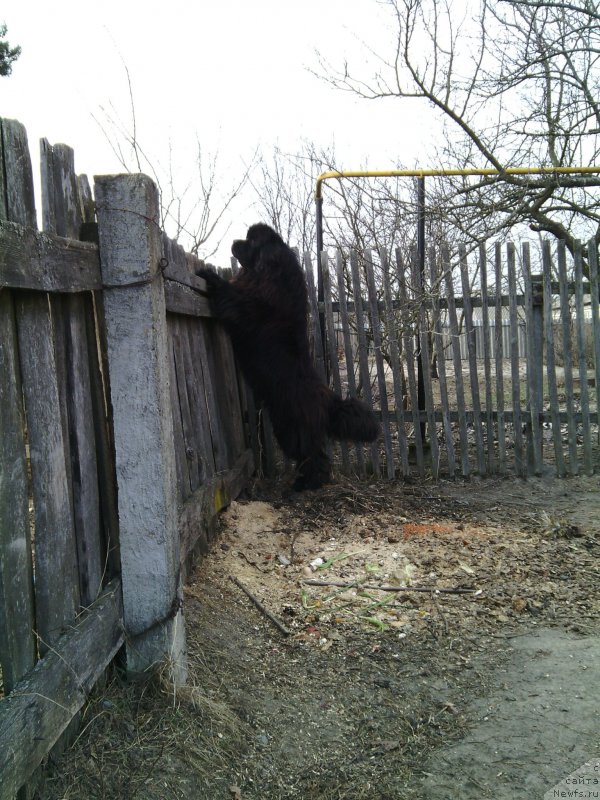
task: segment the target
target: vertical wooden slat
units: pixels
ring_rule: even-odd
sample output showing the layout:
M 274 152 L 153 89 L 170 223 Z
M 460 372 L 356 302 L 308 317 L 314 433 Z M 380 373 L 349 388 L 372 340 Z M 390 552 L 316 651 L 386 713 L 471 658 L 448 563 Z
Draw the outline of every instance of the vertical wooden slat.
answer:
M 589 395 L 587 375 L 587 366 L 585 340 L 585 323 L 584 310 L 582 253 L 581 242 L 576 239 L 574 250 L 574 267 L 575 293 L 577 342 L 580 388 L 580 405 L 582 420 L 583 452 L 583 460 L 584 470 L 587 475 L 591 475 L 593 471 L 591 440 L 591 431 L 589 411 Z
M 519 328 L 517 307 L 516 268 L 515 245 L 510 241 L 507 245 L 507 258 L 509 293 L 510 345 L 512 404 L 514 439 L 515 469 L 516 475 L 523 476 L 526 472 L 526 463 L 523 452 L 522 418 L 521 409 L 519 359 L 519 341 L 518 334 Z
M 312 264 L 308 251 L 304 256 L 304 268 L 307 286 L 309 303 L 310 321 L 310 335 L 312 342 L 314 360 L 317 371 L 325 381 L 326 375 L 325 362 L 322 341 L 322 333 L 320 327 L 319 311 L 315 286 Z
M 542 439 L 540 422 L 543 394 L 543 341 L 542 337 L 540 307 L 538 303 L 534 306 L 533 288 L 530 264 L 530 256 L 529 243 L 525 241 L 522 246 L 522 273 L 524 289 L 524 307 L 525 315 L 527 387 L 528 399 L 527 442 L 527 470 L 541 476 L 542 470 Z
M 185 442 L 183 417 L 181 399 L 179 395 L 179 389 L 175 359 L 175 351 L 176 343 L 174 335 L 174 317 L 168 317 L 169 345 L 170 394 L 173 417 L 173 425 L 179 502 L 183 503 L 190 495 L 192 491 L 188 461 Z
M 364 254 L 370 325 L 372 335 L 381 413 L 384 450 L 386 457 L 386 470 L 388 479 L 393 479 L 395 475 L 395 468 L 390 426 L 390 419 L 388 402 L 384 361 L 382 351 L 382 342 L 381 325 L 378 308 L 378 301 L 374 275 L 372 252 L 368 249 Z
M 373 408 L 373 400 L 371 388 L 370 373 L 368 358 L 368 352 L 361 285 L 359 269 L 358 254 L 353 249 L 350 254 L 350 260 L 354 302 L 359 350 L 359 367 L 364 399 L 369 408 Z M 377 441 L 370 445 L 371 456 L 374 474 L 380 475 L 380 461 Z
M 23 125 L 15 120 L 0 119 L 0 143 L 3 178 L 3 190 L 0 194 L 0 218 L 28 227 L 37 229 L 32 168 L 28 145 L 27 134 Z
M 400 459 L 402 474 L 406 477 L 410 472 L 408 460 L 408 447 L 405 427 L 403 385 L 403 378 L 398 345 L 398 341 L 391 288 L 390 269 L 387 254 L 383 248 L 380 253 L 384 293 L 385 313 L 387 336 L 393 380 L 395 407 L 395 412 Z
M 86 319 L 92 308 L 83 295 L 72 295 L 63 298 L 51 296 L 50 300 L 55 328 L 56 365 L 59 371 L 59 386 L 67 464 L 67 471 L 72 498 L 80 581 L 81 603 L 86 607 L 96 598 L 101 587 L 104 551 L 101 526 L 99 493 L 95 443 Z M 75 174 L 73 149 L 63 144 L 52 146 L 44 138 L 41 142 L 42 206 L 45 231 L 74 239 L 78 238 L 83 220 L 84 201 L 79 197 L 80 182 Z
M 79 591 L 76 558 L 75 537 L 65 459 L 65 448 L 54 346 L 53 324 L 48 299 L 45 295 L 32 294 L 20 297 L 16 303 L 21 370 L 23 381 L 31 461 L 36 538 L 35 543 L 36 607 L 37 627 L 40 638 L 40 652 L 44 653 L 58 636 L 64 623 L 73 619 L 79 607 Z M 58 585 L 57 576 L 62 576 Z
M 590 280 L 590 301 L 592 325 L 595 375 L 595 389 L 596 405 L 597 423 L 600 427 L 600 403 L 597 401 L 600 396 L 600 314 L 599 303 L 600 297 L 598 259 L 598 252 L 596 240 L 592 238 L 588 243 L 588 260 Z
M 447 246 L 442 246 L 442 267 L 446 290 L 446 296 L 448 308 L 448 314 L 452 348 L 452 353 L 456 392 L 456 399 L 458 415 L 459 435 L 461 455 L 461 468 L 463 476 L 468 477 L 470 473 L 470 468 L 468 448 L 468 439 L 464 387 L 460 346 L 460 339 L 450 258 L 450 254 Z
M 496 387 L 497 426 L 498 448 L 498 469 L 501 475 L 506 471 L 506 439 L 505 416 L 504 375 L 503 311 L 502 300 L 502 252 L 500 243 L 496 241 L 494 256 L 495 290 L 495 353 Z
M 552 278 L 552 259 L 549 241 L 544 240 L 542 244 L 543 288 L 544 331 L 547 377 L 553 440 L 557 475 L 562 478 L 565 473 L 565 468 L 562 445 L 562 438 L 559 407 L 557 381 L 556 374 L 553 309 Z
M 321 267 L 323 278 L 323 282 L 325 313 L 329 362 L 333 380 L 333 387 L 335 392 L 341 396 L 342 392 L 340 370 L 337 352 L 337 345 L 334 327 L 334 322 L 332 306 L 332 296 L 328 255 L 326 251 L 321 252 Z M 348 443 L 343 440 L 340 444 L 342 461 L 342 465 L 344 472 L 348 473 L 350 468 L 349 453 Z
M 336 270 L 338 297 L 342 327 L 347 374 L 348 392 L 351 397 L 357 397 L 357 390 L 354 369 L 354 354 L 352 346 L 349 317 L 344 280 L 344 271 L 342 255 L 338 250 L 336 257 Z M 361 477 L 366 475 L 364 456 L 364 446 L 357 442 L 355 448 L 358 470 Z
M 5 695 L 9 694 L 14 686 L 34 664 L 36 656 L 36 645 L 34 635 L 34 606 L 32 561 L 29 516 L 29 493 L 26 460 L 25 429 L 13 299 L 9 290 L 0 291 L 0 664 Z
M 440 285 L 437 267 L 436 252 L 432 247 L 429 254 L 429 276 L 431 288 L 434 350 L 436 354 L 439 384 L 445 445 L 448 461 L 448 469 L 450 477 L 455 477 L 456 469 L 456 460 L 454 448 L 453 435 L 450 417 L 450 406 L 448 393 L 444 346 L 441 323 L 440 306 Z
M 407 376 L 414 432 L 415 446 L 415 453 L 418 471 L 421 476 L 425 475 L 424 455 L 417 387 L 417 379 L 415 371 L 415 354 L 413 334 L 414 323 L 411 313 L 410 325 L 403 326 L 403 333 L 402 337 L 403 349 L 406 358 Z M 406 271 L 401 252 L 397 248 L 396 253 L 396 262 L 399 287 L 400 303 L 404 308 L 409 309 L 409 305 L 406 278 Z
M 483 359 L 484 369 L 485 397 L 486 438 L 487 450 L 487 468 L 490 473 L 494 473 L 494 435 L 493 412 L 491 367 L 491 349 L 489 303 L 488 274 L 486 244 L 482 243 L 479 249 L 480 281 L 481 286 L 482 308 Z
M 465 245 L 459 245 L 459 256 L 463 297 L 464 317 L 469 369 L 471 393 L 473 408 L 473 420 L 479 473 L 484 476 L 486 472 L 486 466 L 481 415 L 481 407 L 475 336 L 475 329 L 473 323 L 473 315 L 471 299 L 471 287 L 469 282 L 468 263 Z
M 560 240 L 557 247 L 560 294 L 560 309 L 563 343 L 564 373 L 565 389 L 567 412 L 567 433 L 570 470 L 573 475 L 577 475 L 579 470 L 577 457 L 576 426 L 574 410 L 573 371 L 573 361 L 570 322 L 571 324 L 571 310 L 569 302 L 565 242 Z
M 97 466 L 100 508 L 103 534 L 105 570 L 105 583 L 119 573 L 120 567 L 118 536 L 117 486 L 112 441 L 112 433 L 108 403 L 109 393 L 107 368 L 101 369 L 101 360 L 106 351 L 101 318 L 102 295 L 99 291 L 85 298 L 89 311 L 85 314 L 88 348 L 88 359 L 90 366 L 90 386 Z
M 419 311 L 419 321 L 420 331 L 419 340 L 421 352 L 421 365 L 423 376 L 423 383 L 426 415 L 428 423 L 432 476 L 436 481 L 439 473 L 439 445 L 437 435 L 437 427 L 435 419 L 429 341 L 430 328 L 427 317 L 427 311 L 425 303 L 425 288 L 424 284 L 425 276 L 420 274 L 420 268 L 417 248 L 413 248 L 411 254 L 411 261 L 413 286 L 420 286 Z
M 184 323 L 191 361 L 187 369 L 193 381 L 195 377 L 196 384 L 203 396 L 199 397 L 202 408 L 201 412 L 208 420 L 211 437 L 208 441 L 204 457 L 209 460 L 212 451 L 215 469 L 218 473 L 226 471 L 230 460 L 229 449 L 229 444 L 224 433 L 224 426 L 216 394 L 215 385 L 219 379 L 217 369 L 221 369 L 220 365 L 215 365 L 211 368 L 208 350 L 210 339 L 197 333 L 197 322 L 193 319 L 185 319 Z

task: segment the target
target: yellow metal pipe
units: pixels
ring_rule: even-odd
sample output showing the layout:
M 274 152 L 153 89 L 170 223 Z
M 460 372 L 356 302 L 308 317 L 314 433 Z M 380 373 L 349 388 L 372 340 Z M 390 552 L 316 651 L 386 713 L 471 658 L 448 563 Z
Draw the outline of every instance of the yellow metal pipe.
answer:
M 386 177 L 425 177 L 448 176 L 481 176 L 514 175 L 572 174 L 589 174 L 600 173 L 600 166 L 578 167 L 548 167 L 526 168 L 508 168 L 501 171 L 494 169 L 421 169 L 386 170 L 374 171 L 366 170 L 332 171 L 325 172 L 317 177 L 316 184 L 315 199 L 319 200 L 322 196 L 322 185 L 325 180 L 337 178 Z

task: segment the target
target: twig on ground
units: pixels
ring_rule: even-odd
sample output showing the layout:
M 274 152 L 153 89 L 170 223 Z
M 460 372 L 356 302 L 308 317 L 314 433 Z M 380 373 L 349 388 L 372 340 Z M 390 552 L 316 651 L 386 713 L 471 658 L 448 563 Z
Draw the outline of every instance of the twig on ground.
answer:
M 283 634 L 287 636 L 290 635 L 290 630 L 279 620 L 251 593 L 247 587 L 243 584 L 234 576 L 229 576 L 231 581 L 237 585 L 249 598 L 263 615 L 267 617 L 278 629 Z
M 303 580 L 303 584 L 314 586 L 332 586 L 346 588 L 356 588 L 383 591 L 386 592 L 415 592 L 434 593 L 459 594 L 475 594 L 480 590 L 463 588 L 425 587 L 378 585 L 355 582 L 345 583 L 347 582 L 326 581 L 312 580 Z

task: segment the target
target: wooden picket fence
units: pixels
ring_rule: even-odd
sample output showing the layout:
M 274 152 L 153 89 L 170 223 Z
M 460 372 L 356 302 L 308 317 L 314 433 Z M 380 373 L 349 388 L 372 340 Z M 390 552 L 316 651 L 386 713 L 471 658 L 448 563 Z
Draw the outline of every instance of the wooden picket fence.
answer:
M 237 494 L 254 471 L 255 414 L 248 394 L 238 377 L 229 341 L 211 318 L 204 282 L 194 275 L 199 262 L 165 237 L 158 225 L 158 196 L 151 180 L 138 174 L 95 178 L 95 203 L 86 177 L 75 175 L 73 150 L 41 141 L 43 233 L 37 230 L 31 162 L 25 129 L 17 121 L 0 121 L 0 579 L 0 800 L 26 797 L 39 765 L 76 725 L 78 712 L 95 682 L 120 650 L 127 669 L 137 673 L 166 658 L 174 682 L 185 681 L 186 667 L 182 583 L 193 552 L 206 547 L 216 527 L 216 514 Z
M 338 392 L 360 396 L 381 415 L 382 441 L 368 447 L 336 447 L 337 462 L 343 471 L 388 476 L 428 475 L 432 478 L 495 474 L 540 475 L 551 470 L 559 476 L 593 473 L 599 456 L 597 389 L 600 379 L 600 339 L 597 244 L 591 240 L 585 250 L 578 242 L 571 257 L 562 241 L 554 245 L 545 241 L 536 261 L 539 271 L 532 275 L 530 245 L 496 244 L 469 254 L 463 245 L 452 254 L 448 247 L 431 248 L 421 266 L 414 251 L 407 264 L 398 251 L 392 265 L 383 253 L 336 253 L 333 260 L 322 254 L 324 301 L 319 307 L 314 284 L 314 266 L 304 257 L 311 301 L 311 327 L 316 363 Z

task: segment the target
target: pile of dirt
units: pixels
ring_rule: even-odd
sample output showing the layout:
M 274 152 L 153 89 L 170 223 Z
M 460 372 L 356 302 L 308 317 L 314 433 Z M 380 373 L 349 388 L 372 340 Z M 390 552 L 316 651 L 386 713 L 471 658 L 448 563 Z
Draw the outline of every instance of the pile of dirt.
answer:
M 595 698 L 600 672 L 598 558 L 600 551 L 600 478 L 561 480 L 493 480 L 416 485 L 378 482 L 367 484 L 343 480 L 319 492 L 287 496 L 279 484 L 262 484 L 222 515 L 220 535 L 212 554 L 198 565 L 185 590 L 191 686 L 174 694 L 157 679 L 145 685 L 126 684 L 119 677 L 97 692 L 83 714 L 84 727 L 75 746 L 47 771 L 39 799 L 80 798 L 182 798 L 388 800 L 400 798 L 538 797 L 588 759 L 599 754 L 600 722 Z

